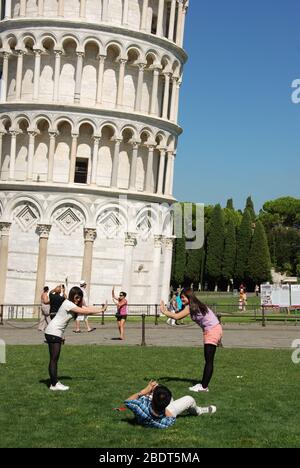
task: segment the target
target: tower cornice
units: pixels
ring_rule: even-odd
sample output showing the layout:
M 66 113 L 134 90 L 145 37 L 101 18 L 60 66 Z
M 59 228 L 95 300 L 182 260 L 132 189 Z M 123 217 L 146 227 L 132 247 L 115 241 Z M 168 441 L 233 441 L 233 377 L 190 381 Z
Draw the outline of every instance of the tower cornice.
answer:
M 111 24 L 99 24 L 86 22 L 72 21 L 61 18 L 50 19 L 42 18 L 33 18 L 29 19 L 21 18 L 17 19 L 4 20 L 0 22 L 0 33 L 4 31 L 18 29 L 31 29 L 49 27 L 52 29 L 59 29 L 63 28 L 73 30 L 85 31 L 99 33 L 104 32 L 140 40 L 148 42 L 152 44 L 166 49 L 172 53 L 184 64 L 186 63 L 188 56 L 184 50 L 173 42 L 165 38 L 143 32 L 116 26 Z

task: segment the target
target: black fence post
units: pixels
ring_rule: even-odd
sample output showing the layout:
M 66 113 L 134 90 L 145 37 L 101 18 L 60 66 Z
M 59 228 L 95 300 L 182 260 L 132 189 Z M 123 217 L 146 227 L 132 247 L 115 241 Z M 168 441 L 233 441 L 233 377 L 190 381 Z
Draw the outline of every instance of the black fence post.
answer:
M 103 309 L 102 314 L 101 325 L 104 326 L 104 311 Z
M 1 318 L 0 325 L 4 325 L 3 317 L 4 313 L 4 308 L 3 303 L 0 307 L 0 314 Z
M 158 326 L 158 305 L 155 305 L 155 326 Z
M 262 327 L 266 327 L 266 321 L 265 312 L 265 308 L 263 304 L 262 309 Z
M 142 314 L 142 341 L 141 346 L 146 346 L 145 333 L 145 314 Z

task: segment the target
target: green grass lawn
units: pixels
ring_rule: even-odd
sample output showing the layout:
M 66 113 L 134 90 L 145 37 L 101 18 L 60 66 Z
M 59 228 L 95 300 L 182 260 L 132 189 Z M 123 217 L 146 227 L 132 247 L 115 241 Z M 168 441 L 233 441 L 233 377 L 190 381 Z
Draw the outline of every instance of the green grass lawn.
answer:
M 172 389 L 175 399 L 189 393 L 187 388 L 199 376 L 203 364 L 202 349 L 188 348 L 150 348 L 131 347 L 63 346 L 59 367 L 59 375 L 62 382 L 71 386 L 67 393 L 51 393 L 46 386 L 47 380 L 48 351 L 46 346 L 9 346 L 7 350 L 7 365 L 0 364 L 0 380 L 1 396 L 0 401 L 1 447 L 129 447 L 161 448 L 200 447 L 300 447 L 300 428 L 299 424 L 300 404 L 299 391 L 300 385 L 300 365 L 292 364 L 290 352 L 281 350 L 239 350 L 221 349 L 217 351 L 215 372 L 208 394 L 194 394 L 199 405 L 216 404 L 218 413 L 200 417 L 186 416 L 178 418 L 174 427 L 164 431 L 148 429 L 135 425 L 130 411 L 116 412 L 112 408 L 122 406 L 123 399 L 144 387 L 150 378 L 155 378 Z

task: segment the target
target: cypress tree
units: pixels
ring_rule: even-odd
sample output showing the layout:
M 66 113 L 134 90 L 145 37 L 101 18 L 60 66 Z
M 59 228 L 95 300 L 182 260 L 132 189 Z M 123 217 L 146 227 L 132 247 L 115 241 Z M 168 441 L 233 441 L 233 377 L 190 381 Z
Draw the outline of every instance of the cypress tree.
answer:
M 234 273 L 236 258 L 236 230 L 235 225 L 233 219 L 229 219 L 227 226 L 225 237 L 224 255 L 223 260 L 222 271 L 222 275 L 227 282 L 228 285 L 230 280 L 234 277 Z
M 226 208 L 230 210 L 234 211 L 233 199 L 232 198 L 227 200 Z
M 249 211 L 251 218 L 252 221 L 255 221 L 256 217 L 254 206 L 251 196 L 250 195 L 247 199 L 245 209 Z
M 254 283 L 259 284 L 271 280 L 271 262 L 269 248 L 266 233 L 263 224 L 259 221 L 257 221 L 251 244 L 247 272 L 249 277 Z
M 174 251 L 173 258 L 172 279 L 172 283 L 175 283 L 177 285 L 182 284 L 184 280 L 185 271 L 186 263 L 186 258 L 185 239 L 183 235 L 181 238 L 176 238 Z
M 245 281 L 246 270 L 247 268 L 252 236 L 252 224 L 251 217 L 249 211 L 245 209 L 243 216 L 237 235 L 237 252 L 236 256 L 235 277 L 236 281 Z
M 207 245 L 206 271 L 209 279 L 214 282 L 216 287 L 222 275 L 222 263 L 224 251 L 224 244 L 225 232 L 224 219 L 221 207 L 218 203 L 214 208 L 211 219 L 208 236 Z
M 189 250 L 187 253 L 187 258 L 185 272 L 185 279 L 187 284 L 189 285 L 192 283 L 198 286 L 200 279 L 202 260 L 203 252 L 204 254 L 203 248 L 195 250 Z

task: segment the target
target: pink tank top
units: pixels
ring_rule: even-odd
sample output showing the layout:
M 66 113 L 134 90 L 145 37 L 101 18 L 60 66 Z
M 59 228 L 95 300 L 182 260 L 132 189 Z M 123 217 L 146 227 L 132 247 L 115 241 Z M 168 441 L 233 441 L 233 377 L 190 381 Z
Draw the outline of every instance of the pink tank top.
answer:
M 205 315 L 201 315 L 203 314 L 199 311 L 197 314 L 191 315 L 192 320 L 200 326 L 204 331 L 212 328 L 219 324 L 219 320 L 218 319 L 212 310 L 208 308 L 208 313 Z
M 128 308 L 127 301 L 125 305 L 124 303 L 118 310 L 119 314 L 123 316 L 127 315 L 128 313 Z

